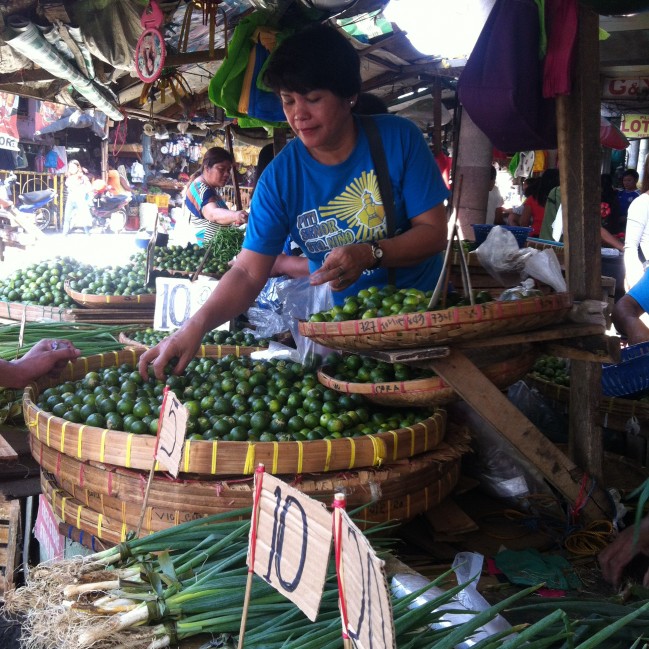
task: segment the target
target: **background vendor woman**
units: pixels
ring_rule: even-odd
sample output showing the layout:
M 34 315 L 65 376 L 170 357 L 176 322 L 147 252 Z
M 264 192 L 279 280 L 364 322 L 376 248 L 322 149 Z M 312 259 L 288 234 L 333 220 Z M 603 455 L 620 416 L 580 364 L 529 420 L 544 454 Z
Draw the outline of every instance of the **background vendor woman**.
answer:
M 412 122 L 393 115 L 370 116 L 378 129 L 386 155 L 395 203 L 395 235 L 388 239 L 385 211 L 365 130 L 353 112 L 361 87 L 359 55 L 346 37 L 332 27 L 319 25 L 291 35 L 273 52 L 263 79 L 281 98 L 286 118 L 296 137 L 269 164 L 255 189 L 243 250 L 203 307 L 181 329 L 141 356 L 140 370 L 144 377 L 151 363 L 157 376 L 162 378 L 166 364 L 175 356 L 179 361 L 174 371 L 180 374 L 195 353 L 205 332 L 247 310 L 266 281 L 289 234 L 309 259 L 312 285 L 330 283 L 337 304 L 366 286 L 387 284 L 389 267 L 395 269 L 397 287 L 434 288 L 441 266 L 440 254 L 447 242 L 447 222 L 444 202 L 448 193 L 438 168 L 419 129 Z
M 247 222 L 248 218 L 247 212 L 243 210 L 235 211 L 230 210 L 218 190 L 228 182 L 233 167 L 233 156 L 227 151 L 220 147 L 213 147 L 206 152 L 202 162 L 199 175 L 190 181 L 185 193 L 184 206 L 191 225 L 197 234 L 204 231 L 203 241 L 207 242 L 212 238 L 218 227 L 225 226 L 238 226 Z

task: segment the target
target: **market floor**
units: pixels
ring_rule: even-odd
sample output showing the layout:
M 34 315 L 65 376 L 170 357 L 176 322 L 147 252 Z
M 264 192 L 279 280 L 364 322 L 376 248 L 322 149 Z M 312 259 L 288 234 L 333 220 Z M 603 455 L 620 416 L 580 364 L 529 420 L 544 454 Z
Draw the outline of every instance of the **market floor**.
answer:
M 91 264 L 97 266 L 122 265 L 128 262 L 130 256 L 140 250 L 136 245 L 136 232 L 125 232 L 120 234 L 93 232 L 87 235 L 82 233 L 74 232 L 66 236 L 60 233 L 45 233 L 40 241 L 24 250 L 13 248 L 5 248 L 5 260 L 0 263 L 0 278 L 5 277 L 19 269 L 34 263 L 60 256 L 70 256 L 84 263 Z

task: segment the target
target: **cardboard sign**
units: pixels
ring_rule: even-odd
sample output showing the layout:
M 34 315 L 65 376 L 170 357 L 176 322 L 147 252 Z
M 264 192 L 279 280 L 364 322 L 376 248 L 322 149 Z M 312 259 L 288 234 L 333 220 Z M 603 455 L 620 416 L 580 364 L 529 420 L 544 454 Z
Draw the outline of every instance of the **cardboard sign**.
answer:
M 218 283 L 218 280 L 200 276 L 194 283 L 187 279 L 173 278 L 156 278 L 156 299 L 154 317 L 154 326 L 155 330 L 170 331 L 180 327 L 205 303 Z
M 160 466 L 170 472 L 176 478 L 178 474 L 184 445 L 188 415 L 187 410 L 172 391 L 166 391 L 160 415 L 161 420 L 155 455 L 155 459 L 159 462 Z
M 323 592 L 332 539 L 331 515 L 323 505 L 269 474 L 264 474 L 259 506 L 254 572 L 261 577 L 299 607 L 311 621 L 315 621 Z
M 341 539 L 342 551 L 342 576 L 348 624 L 347 631 L 357 649 L 396 648 L 391 600 L 384 569 L 385 562 L 378 558 L 367 539 L 344 510 L 341 514 L 342 535 Z

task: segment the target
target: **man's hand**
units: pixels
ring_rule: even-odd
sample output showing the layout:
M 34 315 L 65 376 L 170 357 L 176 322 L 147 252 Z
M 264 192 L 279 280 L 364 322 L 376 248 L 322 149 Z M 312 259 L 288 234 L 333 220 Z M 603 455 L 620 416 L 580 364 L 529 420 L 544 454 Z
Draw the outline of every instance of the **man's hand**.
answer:
M 81 352 L 68 340 L 53 340 L 45 339 L 36 344 L 27 354 L 20 359 L 10 364 L 6 371 L 7 377 L 3 381 L 6 387 L 24 387 L 34 380 L 44 376 L 57 376 L 67 364 L 70 361 L 79 357 Z
M 649 517 L 641 521 L 638 542 L 634 545 L 633 541 L 635 526 L 627 528 L 608 546 L 600 553 L 598 558 L 604 579 L 616 587 L 620 586 L 624 569 L 637 555 L 642 554 L 649 557 Z M 649 586 L 649 570 L 643 577 L 643 583 L 645 587 Z

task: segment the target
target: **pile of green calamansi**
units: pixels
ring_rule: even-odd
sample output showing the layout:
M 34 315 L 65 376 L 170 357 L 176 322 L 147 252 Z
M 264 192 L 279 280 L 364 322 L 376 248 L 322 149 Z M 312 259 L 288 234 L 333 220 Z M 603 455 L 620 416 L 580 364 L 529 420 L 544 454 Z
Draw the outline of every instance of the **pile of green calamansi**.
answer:
M 269 339 L 257 338 L 251 333 L 244 333 L 243 331 L 231 332 L 223 330 L 216 330 L 206 333 L 202 340 L 202 344 L 213 345 L 224 345 L 258 347 L 268 347 Z M 148 346 L 152 346 L 156 345 L 173 332 L 161 331 L 151 328 L 147 328 L 127 333 L 127 337 L 130 339 Z
M 72 290 L 85 294 L 96 295 L 105 295 L 128 296 L 155 293 L 155 288 L 146 286 L 146 274 L 145 255 L 138 253 L 131 256 L 130 263 L 124 266 L 98 268 L 90 265 L 84 265 L 69 274 L 69 285 Z
M 419 368 L 400 363 L 389 363 L 354 354 L 342 355 L 333 353 L 326 356 L 324 372 L 335 379 L 352 383 L 380 383 L 409 381 L 434 376 L 432 371 Z
M 64 282 L 69 274 L 79 271 L 84 266 L 72 258 L 63 257 L 27 266 L 15 272 L 0 282 L 0 301 L 9 302 L 17 302 L 32 305 L 50 306 L 65 308 L 76 304 L 64 291 Z
M 393 316 L 403 314 L 429 311 L 428 305 L 432 296 L 432 291 L 425 292 L 415 288 L 398 289 L 390 284 L 380 288 L 375 286 L 360 290 L 356 296 L 348 296 L 342 305 L 337 305 L 328 310 L 312 314 L 308 320 L 312 322 L 333 322 Z M 436 309 L 468 305 L 470 301 L 457 293 L 449 293 L 444 304 L 439 303 Z M 488 291 L 478 291 L 474 293 L 475 303 L 484 303 L 494 300 Z
M 38 407 L 72 422 L 138 434 L 155 434 L 165 385 L 169 386 L 185 405 L 189 414 L 187 436 L 191 439 L 242 441 L 298 441 L 363 436 L 411 426 L 427 416 L 421 409 L 394 409 L 369 406 L 360 395 L 342 395 L 320 384 L 315 372 L 308 371 L 300 364 L 283 360 L 264 361 L 230 355 L 218 360 L 206 358 L 193 360 L 181 376 L 169 375 L 165 383 L 150 377 L 146 382 L 130 364 L 91 372 L 82 379 L 46 389 L 38 398 Z
M 568 360 L 552 356 L 544 355 L 537 359 L 530 373 L 534 377 L 563 386 L 570 386 L 570 369 Z
M 195 244 L 186 247 L 178 246 L 156 247 L 153 265 L 155 269 L 161 270 L 172 271 L 193 272 L 197 270 L 205 254 L 205 249 Z M 217 274 L 221 268 L 221 263 L 210 254 L 201 272 Z

